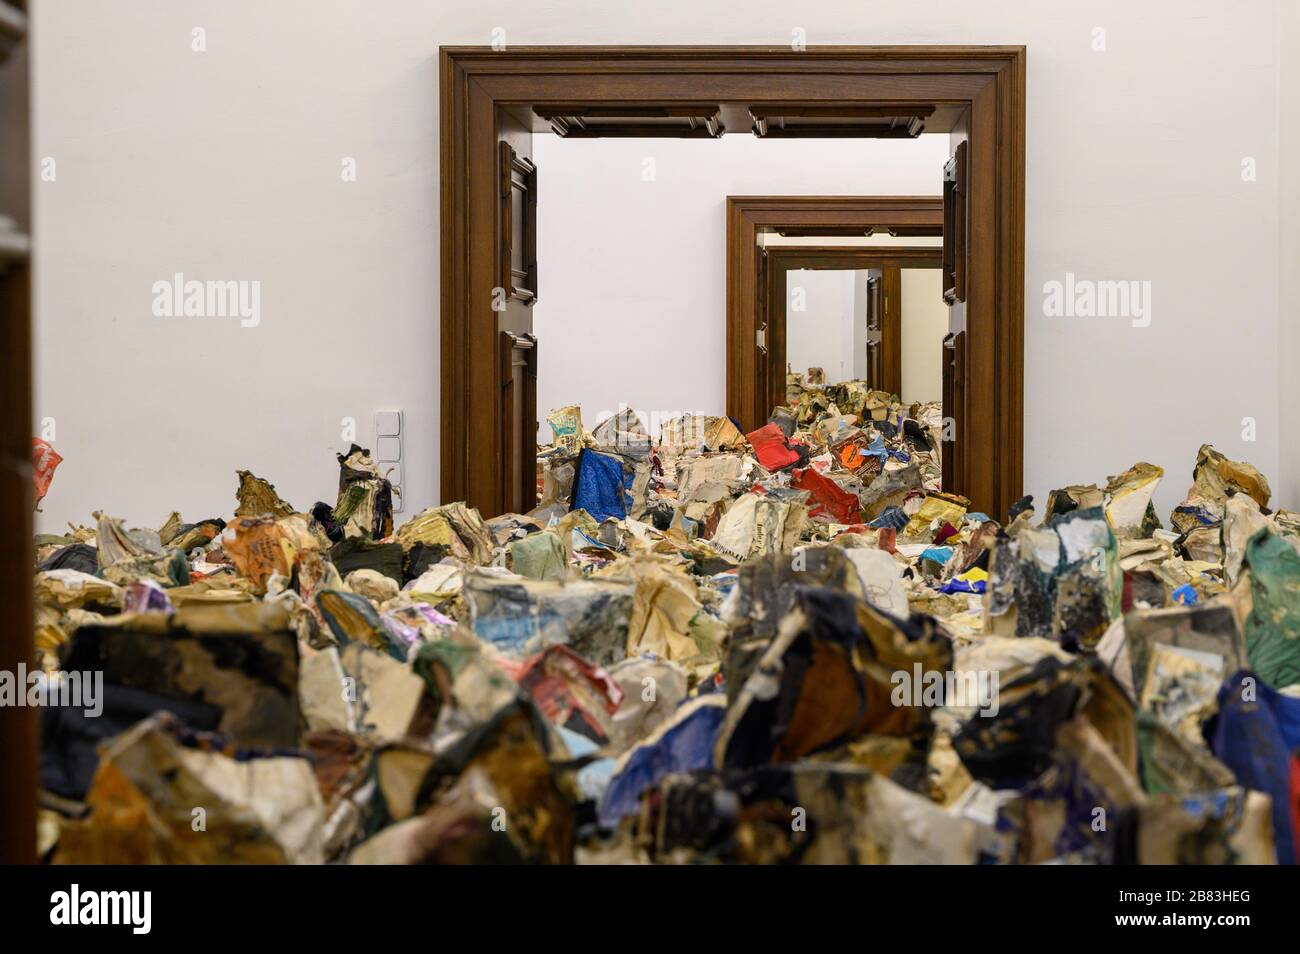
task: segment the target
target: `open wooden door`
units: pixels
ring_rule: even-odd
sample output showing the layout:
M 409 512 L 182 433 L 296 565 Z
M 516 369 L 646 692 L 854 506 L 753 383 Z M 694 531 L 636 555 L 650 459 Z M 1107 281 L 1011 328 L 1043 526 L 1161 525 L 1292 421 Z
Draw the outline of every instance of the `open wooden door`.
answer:
M 880 358 L 880 372 L 878 388 L 891 394 L 902 395 L 902 302 L 901 267 L 891 265 L 881 268 L 880 289 L 880 326 L 881 338 L 879 346 Z
M 537 470 L 536 443 L 538 426 L 536 405 L 537 361 L 536 338 L 531 334 L 518 335 L 503 331 L 499 334 L 499 353 L 501 385 L 501 408 L 504 420 L 501 451 L 505 472 L 503 476 L 506 507 L 508 512 L 525 513 L 537 506 Z
M 536 465 L 537 415 L 537 340 L 533 332 L 532 307 L 538 299 L 537 230 L 537 169 L 531 159 L 532 133 L 525 119 L 503 111 L 499 131 L 499 203 L 496 243 L 499 286 L 494 290 L 493 303 L 497 326 L 497 407 L 495 416 L 498 422 L 497 467 L 500 482 L 496 512 L 527 513 L 537 505 Z
M 866 291 L 866 316 L 867 382 L 871 388 L 880 388 L 884 373 L 883 367 L 884 361 L 883 336 L 884 332 L 883 315 L 883 281 L 880 269 L 873 269 L 868 272 Z
M 868 270 L 867 291 L 867 379 L 871 388 L 901 395 L 902 314 L 901 295 L 901 267 L 889 265 L 881 268 Z
M 968 141 L 964 138 L 957 142 L 943 170 L 944 223 L 943 230 L 943 296 L 949 305 L 966 302 L 969 206 L 968 168 L 967 156 Z
M 773 360 L 771 350 L 774 344 L 769 326 L 769 256 L 766 248 L 759 245 L 756 249 L 756 306 L 755 325 L 756 329 L 755 350 L 756 381 L 762 382 L 765 409 L 761 410 L 765 417 L 774 408 L 773 399 L 779 397 L 778 404 L 785 404 L 785 370 L 783 365 Z
M 942 379 L 943 426 L 941 448 L 941 486 L 945 489 L 958 486 L 965 467 L 964 454 L 965 442 L 961 433 L 961 424 L 964 420 L 963 410 L 966 399 L 966 332 L 947 335 L 943 342 Z

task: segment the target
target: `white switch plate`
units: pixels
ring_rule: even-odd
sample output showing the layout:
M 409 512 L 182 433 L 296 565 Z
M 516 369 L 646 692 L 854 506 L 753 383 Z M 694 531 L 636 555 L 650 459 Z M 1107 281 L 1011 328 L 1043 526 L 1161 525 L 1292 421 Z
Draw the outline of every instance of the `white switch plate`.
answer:
M 403 474 L 400 462 L 380 460 L 378 464 L 379 473 L 389 480 L 392 486 L 393 493 L 392 500 L 394 513 L 404 511 L 404 502 L 401 494 Z
M 376 443 L 376 457 L 381 461 L 401 461 L 401 441 L 399 437 L 379 436 Z
M 375 432 L 378 437 L 398 437 L 401 432 L 401 410 L 380 410 L 375 412 Z

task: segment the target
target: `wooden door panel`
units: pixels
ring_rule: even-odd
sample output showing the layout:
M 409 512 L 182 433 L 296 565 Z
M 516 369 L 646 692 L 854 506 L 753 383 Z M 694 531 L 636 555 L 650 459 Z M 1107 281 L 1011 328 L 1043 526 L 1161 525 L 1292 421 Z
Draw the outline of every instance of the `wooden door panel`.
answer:
M 538 425 L 536 407 L 537 360 L 536 337 L 530 334 L 518 335 L 503 331 L 499 333 L 500 397 L 503 425 L 500 436 L 503 483 L 502 492 L 506 512 L 525 513 L 535 508 L 537 500 L 536 463 L 536 437 Z
M 883 366 L 883 297 L 882 278 L 877 271 L 869 276 L 867 283 L 867 311 L 866 315 L 867 327 L 867 380 L 871 388 L 879 388 L 884 375 Z
M 536 220 L 537 200 L 537 168 L 530 159 L 519 154 L 508 140 L 500 141 L 500 192 L 501 204 L 499 228 L 499 284 L 507 301 L 516 300 L 529 305 L 536 301 L 538 293 Z
M 887 266 L 882 269 L 881 288 L 881 371 L 879 388 L 892 394 L 901 395 L 902 333 L 901 269 L 896 266 Z
M 966 335 L 964 331 L 947 335 L 943 342 L 942 368 L 943 372 L 942 397 L 942 408 L 944 424 L 941 446 L 941 480 L 943 489 L 962 488 L 965 478 L 965 445 L 964 432 L 966 393 Z
M 789 370 L 787 356 L 788 318 L 788 271 L 785 267 L 774 264 L 771 254 L 765 250 L 763 285 L 765 289 L 766 306 L 763 313 L 767 316 L 765 335 L 768 392 L 759 417 L 759 423 L 766 421 L 776 406 L 787 405 L 787 378 Z
M 969 207 L 968 164 L 968 142 L 964 139 L 958 143 L 943 170 L 944 223 L 943 228 L 943 296 L 949 304 L 966 301 Z
M 771 379 L 774 363 L 770 360 L 768 318 L 768 254 L 766 249 L 759 245 L 756 256 L 757 288 L 755 325 L 757 329 L 755 345 L 755 357 L 756 379 L 762 383 L 766 394 L 771 395 L 774 389 Z
M 535 508 L 536 426 L 536 340 L 533 334 L 533 306 L 538 299 L 537 232 L 537 169 L 531 159 L 532 135 L 527 116 L 511 110 L 502 110 L 498 116 L 497 212 L 495 242 L 497 273 L 492 299 L 496 343 L 495 398 L 494 470 L 490 489 L 494 504 L 483 513 L 526 512 Z

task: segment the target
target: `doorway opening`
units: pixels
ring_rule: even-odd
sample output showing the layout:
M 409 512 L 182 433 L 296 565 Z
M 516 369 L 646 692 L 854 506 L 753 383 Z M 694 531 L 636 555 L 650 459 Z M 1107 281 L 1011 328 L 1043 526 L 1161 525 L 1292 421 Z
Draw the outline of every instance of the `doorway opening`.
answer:
M 740 335 L 740 315 L 753 313 L 761 340 L 755 387 L 758 404 L 794 404 L 807 388 L 839 384 L 846 376 L 835 367 L 852 368 L 851 379 L 894 396 L 914 418 L 931 421 L 936 438 L 933 457 L 942 461 L 942 478 L 932 486 L 956 486 L 960 401 L 955 400 L 948 304 L 943 296 L 943 199 L 939 196 L 728 196 L 728 336 Z M 839 297 L 839 335 L 830 335 L 824 306 L 813 299 L 819 293 Z M 813 350 L 821 342 L 820 356 Z
M 736 131 L 761 138 L 913 137 L 923 132 L 948 134 L 951 158 L 934 175 L 945 196 L 944 294 L 950 305 L 948 348 L 966 378 L 944 382 L 945 397 L 957 401 L 955 470 L 945 488 L 966 495 L 978 509 L 1002 514 L 1021 493 L 1024 51 L 1022 47 L 815 48 L 800 52 L 749 47 L 588 47 L 527 49 L 447 48 L 442 51 L 442 498 L 466 500 L 488 515 L 531 510 L 535 500 L 536 356 L 547 347 L 534 332 L 531 307 L 539 297 L 536 206 L 538 170 L 533 161 L 532 134 L 545 131 L 576 138 L 666 136 L 710 140 Z M 769 410 L 757 383 L 761 357 L 756 312 L 733 315 L 730 308 L 726 347 L 727 413 L 744 431 L 759 426 Z
M 766 295 L 771 364 L 782 369 L 784 379 L 816 369 L 819 382 L 832 384 L 863 380 L 872 388 L 899 396 L 903 403 L 941 400 L 942 372 L 939 360 L 947 324 L 940 297 L 941 248 L 836 246 L 822 247 L 776 245 L 763 248 L 769 289 Z M 788 403 L 788 387 L 779 403 Z

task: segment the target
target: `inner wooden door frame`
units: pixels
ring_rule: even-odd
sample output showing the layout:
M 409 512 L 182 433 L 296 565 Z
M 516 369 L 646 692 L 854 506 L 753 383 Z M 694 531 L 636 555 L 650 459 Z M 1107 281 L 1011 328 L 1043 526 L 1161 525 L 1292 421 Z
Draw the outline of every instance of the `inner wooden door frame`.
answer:
M 771 334 L 763 334 L 764 356 L 757 341 L 763 318 L 746 322 L 743 316 L 754 316 L 764 307 L 770 315 L 774 298 L 760 296 L 756 248 L 761 233 L 866 235 L 873 232 L 933 230 L 943 228 L 943 196 L 819 196 L 815 195 L 753 196 L 727 196 L 727 412 L 749 430 L 762 424 L 775 404 L 784 403 L 785 383 L 784 338 L 782 326 L 781 356 L 774 352 Z M 736 354 L 749 341 L 757 353 L 746 377 Z M 748 324 L 754 324 L 754 339 L 747 339 Z
M 776 362 L 769 335 L 763 335 L 769 361 L 764 359 L 757 342 L 760 330 L 754 317 L 761 306 L 756 248 L 760 233 L 815 230 L 822 234 L 864 235 L 871 231 L 943 227 L 943 201 L 941 196 L 727 196 L 727 412 L 748 431 L 760 425 L 772 411 L 774 398 L 785 393 L 784 360 Z M 740 352 L 748 347 L 756 355 L 746 362 Z
M 965 382 L 961 431 L 970 451 L 953 487 L 991 515 L 1004 515 L 1021 492 L 1023 464 L 1023 381 L 1025 48 L 1021 46 L 877 46 L 788 48 L 728 46 L 597 46 L 593 47 L 445 47 L 440 50 L 441 278 L 441 496 L 444 501 L 465 500 L 489 516 L 502 511 L 500 372 L 493 301 L 499 271 L 494 234 L 499 205 L 499 125 L 507 112 L 548 104 L 617 105 L 691 103 L 805 104 L 848 109 L 933 104 L 960 111 L 961 120 L 944 131 L 967 144 L 970 207 L 965 301 L 952 308 L 951 327 L 964 343 Z M 753 379 L 755 317 L 752 311 L 728 337 L 728 377 Z M 726 408 L 743 424 L 755 423 L 753 408 Z
M 880 269 L 893 273 L 895 285 L 900 269 L 942 268 L 944 251 L 938 246 L 796 246 L 767 246 L 769 290 L 765 298 L 768 315 L 766 343 L 769 357 L 765 386 L 770 407 L 785 403 L 788 324 L 786 288 L 789 271 L 809 269 L 820 270 L 857 270 Z M 884 389 L 901 392 L 901 382 L 894 381 L 893 377 L 901 377 L 901 312 L 896 306 L 883 333 L 890 344 L 889 361 L 898 373 L 885 382 Z M 897 287 L 891 290 L 886 283 L 884 300 L 897 302 L 899 296 Z M 942 342 L 936 341 L 934 347 L 938 353 Z M 898 388 L 889 387 L 897 382 Z

